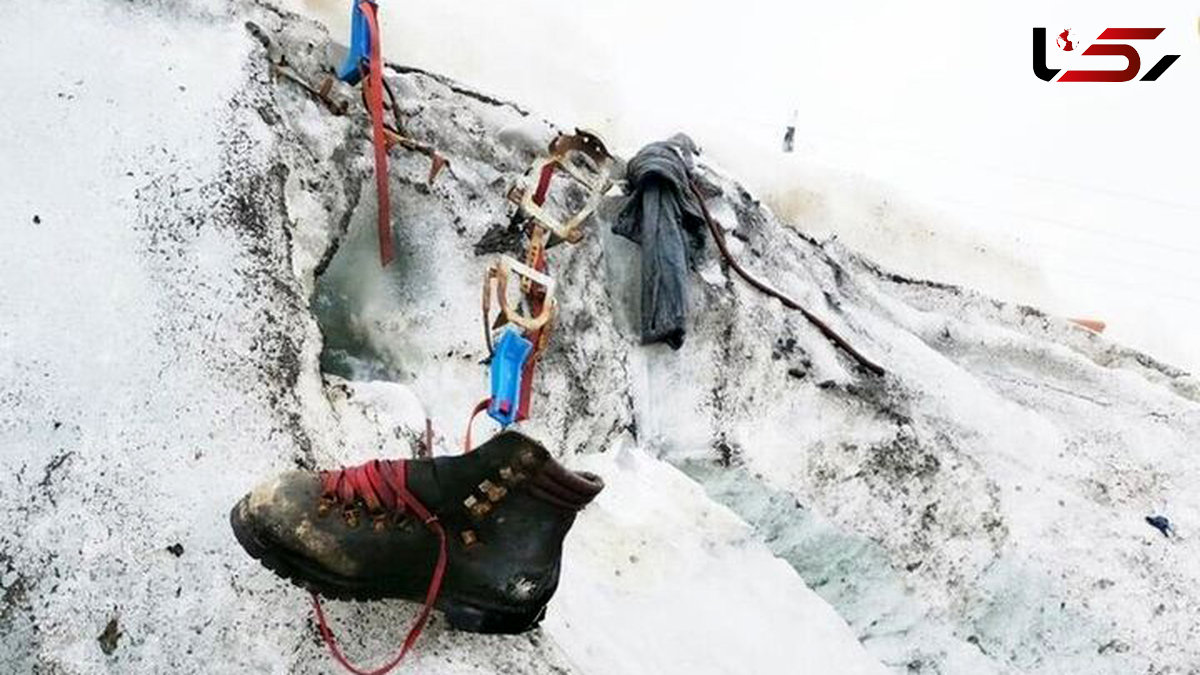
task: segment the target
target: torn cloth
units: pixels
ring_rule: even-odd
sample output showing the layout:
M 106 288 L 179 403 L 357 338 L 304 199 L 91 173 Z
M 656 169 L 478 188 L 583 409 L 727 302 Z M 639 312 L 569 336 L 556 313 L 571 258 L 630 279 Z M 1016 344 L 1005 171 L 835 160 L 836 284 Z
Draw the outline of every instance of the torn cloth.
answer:
M 689 137 L 678 135 L 667 141 L 653 143 L 643 148 L 627 165 L 626 176 L 631 189 L 629 198 L 618 215 L 612 231 L 640 245 L 642 250 L 641 324 L 643 344 L 665 342 L 674 349 L 682 347 L 686 330 L 686 289 L 689 247 L 698 248 L 703 244 L 704 216 L 689 185 L 696 147 Z

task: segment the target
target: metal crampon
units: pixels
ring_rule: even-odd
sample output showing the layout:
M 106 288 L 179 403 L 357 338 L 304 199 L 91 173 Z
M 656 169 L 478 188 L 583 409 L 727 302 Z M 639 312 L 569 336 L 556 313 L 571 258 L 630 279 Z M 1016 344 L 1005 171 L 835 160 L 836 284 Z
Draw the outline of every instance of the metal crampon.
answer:
M 518 421 L 528 417 L 533 372 L 539 357 L 547 345 L 557 306 L 555 296 L 556 282 L 547 272 L 546 249 L 561 242 L 577 244 L 584 238 L 582 227 L 614 185 L 612 170 L 615 162 L 602 141 L 595 133 L 577 129 L 575 134 L 558 136 L 550 143 L 548 155 L 535 161 L 525 175 L 537 181 L 535 185 L 516 185 L 509 191 L 508 198 L 517 208 L 517 220 L 524 220 L 528 241 L 523 263 L 505 256 L 500 257 L 486 272 L 483 291 L 483 310 L 484 330 L 489 352 L 493 352 L 494 332 L 508 326 L 519 327 L 534 347 L 520 372 Z M 556 174 L 563 174 L 587 193 L 584 205 L 576 212 L 563 217 L 553 214 L 545 205 L 553 179 Z M 511 276 L 519 277 L 522 300 L 515 301 L 508 295 L 508 282 Z M 500 312 L 493 323 L 490 317 L 493 294 Z

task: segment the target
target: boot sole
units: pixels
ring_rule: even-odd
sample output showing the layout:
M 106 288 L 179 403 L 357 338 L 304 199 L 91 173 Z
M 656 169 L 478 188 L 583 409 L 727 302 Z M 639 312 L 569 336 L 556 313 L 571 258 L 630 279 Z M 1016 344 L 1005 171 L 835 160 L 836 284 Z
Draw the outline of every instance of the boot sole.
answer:
M 240 505 L 234 507 L 230 514 L 230 523 L 237 541 L 248 554 L 269 570 L 298 587 L 329 599 L 364 602 L 398 598 L 372 584 L 328 572 L 306 559 L 277 546 L 272 546 L 259 538 L 257 528 L 240 516 Z M 489 608 L 465 602 L 444 595 L 435 603 L 435 608 L 443 612 L 448 623 L 454 629 L 467 632 L 487 634 L 520 634 L 535 628 L 545 616 L 546 607 L 542 606 L 526 612 Z

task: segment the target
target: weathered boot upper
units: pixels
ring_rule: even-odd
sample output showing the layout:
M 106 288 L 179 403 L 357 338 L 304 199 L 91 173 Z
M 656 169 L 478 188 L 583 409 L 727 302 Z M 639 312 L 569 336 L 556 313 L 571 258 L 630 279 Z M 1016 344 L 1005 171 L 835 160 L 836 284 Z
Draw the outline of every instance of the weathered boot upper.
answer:
M 576 515 L 604 486 L 598 476 L 566 470 L 539 444 L 516 432 L 503 432 L 467 455 L 420 460 L 374 461 L 355 468 L 321 473 L 290 472 L 256 489 L 240 501 L 231 514 L 232 525 L 244 549 L 281 575 L 327 597 L 355 599 L 401 598 L 416 601 L 424 599 L 438 556 L 439 541 L 419 518 L 394 498 L 399 472 L 405 472 L 407 488 L 438 520 L 447 533 L 448 565 L 437 605 L 457 628 L 485 632 L 519 632 L 535 625 L 558 584 L 562 542 Z

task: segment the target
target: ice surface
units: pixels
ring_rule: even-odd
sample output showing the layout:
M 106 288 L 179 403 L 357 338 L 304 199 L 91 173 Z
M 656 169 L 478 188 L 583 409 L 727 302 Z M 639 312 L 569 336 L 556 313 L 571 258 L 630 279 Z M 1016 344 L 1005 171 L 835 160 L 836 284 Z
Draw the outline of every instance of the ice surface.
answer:
M 392 71 L 412 135 L 438 144 L 453 170 L 428 188 L 425 157 L 394 151 L 391 170 L 398 262 L 385 272 L 376 261 L 369 138 L 362 116 L 333 117 L 289 83 L 270 79 L 262 47 L 241 24 L 253 20 L 310 76 L 330 61 L 327 37 L 317 26 L 257 5 L 175 2 L 131 6 L 69 1 L 21 5 L 0 28 L 0 57 L 55 53 L 45 71 L 13 69 L 0 115 L 14 130 L 0 139 L 0 413 L 0 663 L 13 672 L 329 672 L 332 668 L 311 624 L 306 597 L 246 557 L 229 534 L 226 511 L 252 485 L 278 471 L 405 454 L 432 417 L 437 452 L 458 452 L 468 411 L 485 393 L 478 284 L 489 257 L 473 253 L 482 234 L 506 220 L 505 192 L 555 126 L 436 77 Z M 681 352 L 636 344 L 636 249 L 610 234 L 604 209 L 581 245 L 550 252 L 563 303 L 555 337 L 537 378 L 534 419 L 524 426 L 572 466 L 600 471 L 611 487 L 568 538 L 563 585 L 543 628 L 516 639 L 455 634 L 435 619 L 407 668 L 422 673 L 539 673 L 742 672 L 904 672 L 1185 673 L 1197 663 L 1196 439 L 1200 436 L 1200 388 L 1191 376 L 1048 315 L 953 287 L 900 278 L 836 243 L 819 243 L 784 225 L 729 177 L 709 167 L 714 213 L 737 222 L 744 264 L 815 309 L 890 371 L 882 382 L 863 375 L 803 321 L 729 276 L 709 249 L 692 283 L 691 332 Z M 354 658 L 377 662 L 396 645 L 413 608 L 405 603 L 331 604 L 332 617 Z M 1167 540 L 1142 521 L 1155 511 L 1172 517 L 1180 536 Z M 96 639 L 115 618 L 121 635 L 108 655 Z M 72 31 L 46 30 L 66 14 Z
M 1030 27 L 1062 25 L 1088 41 L 1128 10 L 1119 0 L 1066 3 L 972 3 L 938 0 L 913 6 L 878 0 L 815 3 L 606 0 L 602 2 L 406 0 L 381 11 L 385 53 L 395 61 L 443 73 L 521 103 L 565 124 L 593 127 L 629 156 L 645 142 L 685 130 L 783 220 L 818 236 L 833 235 L 892 270 L 974 288 L 999 299 L 1033 305 L 1057 314 L 1105 319 L 1110 336 L 1190 370 L 1200 370 L 1197 260 L 1200 256 L 1200 201 L 1195 190 L 1200 142 L 1194 123 L 1200 92 L 1181 64 L 1152 85 L 1076 86 L 1042 82 L 1029 70 Z M 1142 54 L 1144 71 L 1159 54 L 1198 55 L 1194 2 L 1163 0 L 1135 19 L 1166 29 Z M 343 40 L 348 33 L 345 0 L 278 0 L 323 21 Z M 1051 39 L 1051 62 L 1060 69 L 1084 67 L 1095 57 L 1056 50 Z M 780 140 L 789 121 L 797 125 L 795 153 L 780 153 Z M 1137 120 L 1137 134 L 1111 133 Z M 553 36 L 553 56 L 547 56 L 546 36 Z

